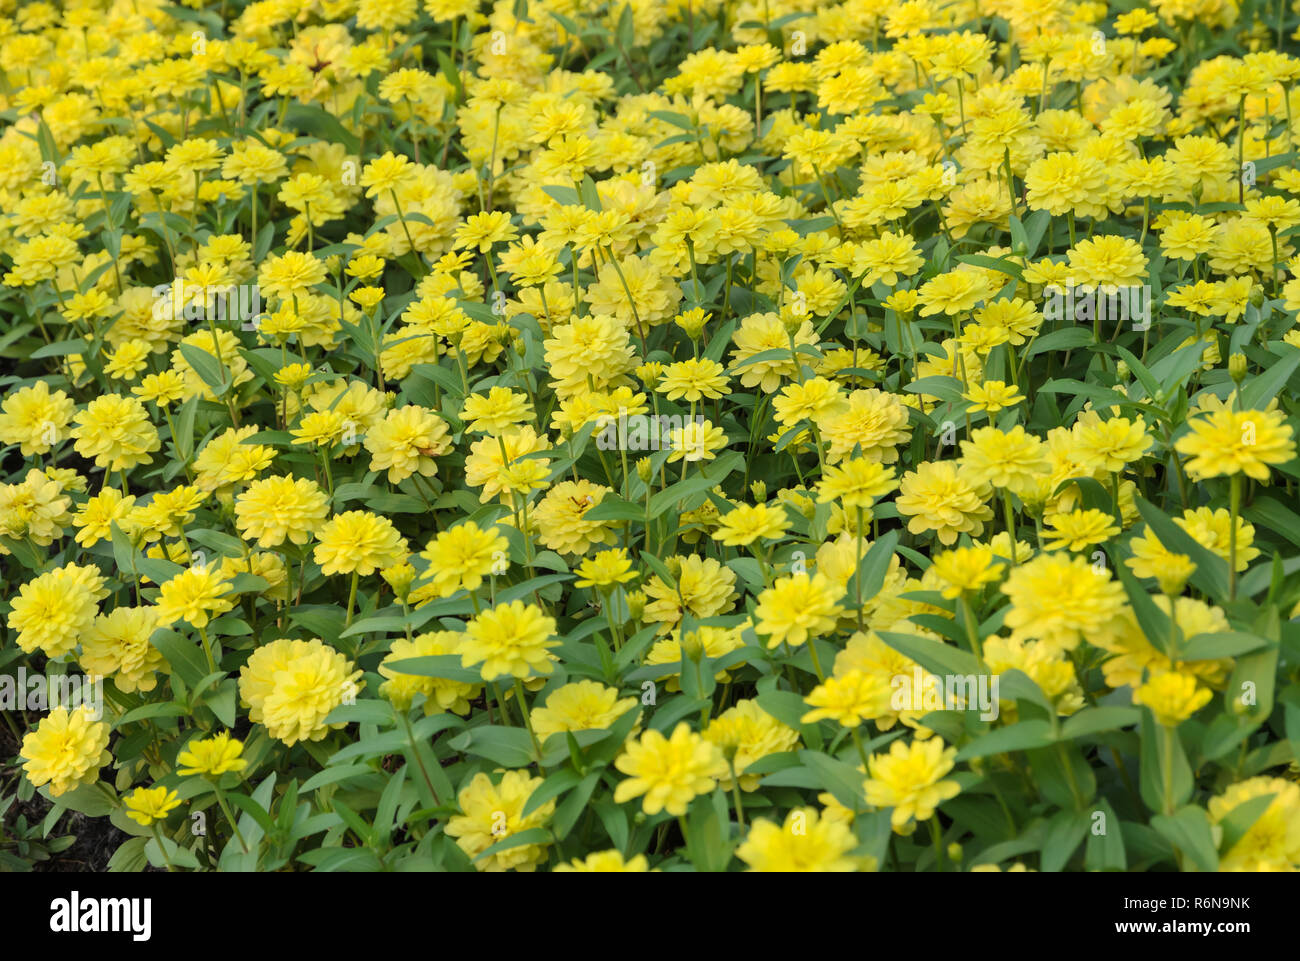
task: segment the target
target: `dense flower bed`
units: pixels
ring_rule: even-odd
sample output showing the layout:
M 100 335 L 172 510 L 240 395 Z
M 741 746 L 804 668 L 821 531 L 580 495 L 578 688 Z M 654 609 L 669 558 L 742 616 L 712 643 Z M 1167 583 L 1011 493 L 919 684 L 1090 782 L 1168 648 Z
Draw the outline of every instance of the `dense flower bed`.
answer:
M 0 26 L 0 383 L 1 867 L 23 870 L 68 848 L 66 811 L 106 819 L 126 833 L 111 870 L 1285 870 L 1300 868 L 1300 507 L 1296 504 L 1300 185 L 1300 6 L 1227 0 L 896 2 L 416 0 L 77 0 L 7 4 Z

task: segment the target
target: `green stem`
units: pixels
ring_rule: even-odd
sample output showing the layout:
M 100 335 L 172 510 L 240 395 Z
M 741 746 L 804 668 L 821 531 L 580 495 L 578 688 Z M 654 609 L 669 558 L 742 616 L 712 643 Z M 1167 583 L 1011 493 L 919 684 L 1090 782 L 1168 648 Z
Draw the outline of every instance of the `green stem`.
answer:
M 235 836 L 239 841 L 245 854 L 250 853 L 250 850 L 240 831 L 236 820 L 232 814 L 225 798 L 224 793 L 217 783 L 214 780 L 213 787 L 218 803 L 231 826 Z
M 167 870 L 170 873 L 175 870 L 169 858 L 159 830 L 156 823 L 150 825 L 153 836 L 159 848 Z

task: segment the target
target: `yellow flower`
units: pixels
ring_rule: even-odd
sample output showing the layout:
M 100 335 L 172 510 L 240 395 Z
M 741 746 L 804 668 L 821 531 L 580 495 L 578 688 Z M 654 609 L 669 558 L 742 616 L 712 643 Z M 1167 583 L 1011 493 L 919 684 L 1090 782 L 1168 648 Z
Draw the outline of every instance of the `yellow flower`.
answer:
M 483 612 L 468 623 L 461 651 L 462 662 L 465 667 L 479 665 L 483 679 L 488 682 L 504 676 L 522 679 L 537 674 L 548 674 L 554 669 L 549 649 L 560 642 L 551 640 L 556 630 L 556 621 L 534 605 L 514 600 Z
M 534 707 L 531 712 L 532 727 L 539 740 L 543 741 L 552 734 L 564 732 L 607 729 L 638 703 L 635 697 L 619 698 L 619 691 L 590 679 L 562 685 L 548 696 L 544 707 Z
M 645 583 L 644 590 L 650 601 L 645 608 L 644 617 L 647 621 L 660 622 L 659 633 L 668 633 L 680 620 L 684 611 L 688 611 L 697 618 L 703 619 L 718 615 L 730 610 L 737 596 L 734 592 L 736 574 L 716 559 L 692 555 L 686 557 L 671 557 L 666 562 L 669 571 L 675 578 L 675 584 L 667 584 L 657 575 Z
M 328 498 L 316 483 L 309 479 L 286 476 L 274 476 L 255 481 L 235 499 L 236 524 L 241 535 L 247 540 L 253 540 L 262 548 L 276 547 L 288 540 L 297 545 L 306 544 L 314 531 L 323 524 L 328 512 Z
M 902 833 L 914 818 L 917 822 L 928 820 L 942 802 L 957 796 L 961 789 L 956 781 L 942 779 L 954 766 L 956 747 L 946 747 L 939 737 L 904 744 L 901 740 L 893 741 L 888 754 L 873 754 L 868 760 L 869 776 L 865 784 L 866 802 L 874 806 L 892 808 L 891 823 L 896 832 Z
M 18 444 L 23 457 L 46 454 L 56 445 L 68 437 L 67 425 L 73 416 L 74 402 L 62 391 L 51 392 L 47 383 L 41 379 L 33 385 L 16 390 L 8 390 L 0 407 L 0 444 Z
M 419 555 L 430 563 L 425 577 L 432 577 L 428 587 L 436 597 L 448 597 L 460 590 L 477 591 L 488 574 L 505 574 L 508 563 L 509 543 L 496 526 L 483 530 L 471 520 L 439 532 Z M 425 590 L 417 586 L 414 596 L 423 600 Z
M 509 493 L 506 485 L 510 479 L 507 473 L 508 466 L 529 455 L 547 450 L 549 445 L 545 434 L 539 436 L 531 426 L 526 425 L 494 436 L 485 437 L 473 443 L 465 462 L 465 482 L 471 487 L 482 487 L 480 502 L 485 503 L 498 495 L 509 504 Z M 550 461 L 544 458 L 528 458 L 545 469 Z
M 648 860 L 643 853 L 626 860 L 621 852 L 612 849 L 591 854 L 585 858 L 575 858 L 571 862 L 557 865 L 553 870 L 557 873 L 637 873 L 649 871 Z
M 1192 716 L 1212 698 L 1212 693 L 1208 688 L 1199 686 L 1196 676 L 1176 671 L 1165 671 L 1155 674 L 1133 692 L 1133 703 L 1143 705 L 1151 709 L 1158 723 L 1167 727 L 1175 727 Z
M 151 788 L 137 787 L 131 794 L 124 797 L 123 802 L 126 809 L 126 816 L 143 826 L 149 826 L 155 821 L 164 820 L 170 811 L 179 806 L 181 802 L 176 792 L 163 786 L 156 786 Z
M 991 414 L 996 413 L 1006 408 L 1015 406 L 1023 402 L 1025 398 L 1016 386 L 1009 386 L 1001 381 L 987 381 L 979 385 L 972 384 L 968 390 L 962 395 L 965 400 L 969 401 L 972 409 L 986 412 Z
M 966 270 L 953 270 L 935 277 L 921 286 L 918 291 L 921 316 L 931 316 L 937 314 L 954 315 L 969 312 L 990 294 L 984 275 L 976 271 Z
M 545 360 L 552 379 L 551 384 L 562 397 L 591 390 L 604 390 L 613 385 L 634 367 L 634 351 L 629 338 L 629 332 L 617 318 L 605 313 L 575 318 L 570 323 L 553 326 L 550 338 L 543 343 Z
M 421 657 L 459 655 L 463 634 L 453 631 L 437 631 L 419 635 L 410 640 L 398 638 L 393 641 L 389 653 L 379 665 L 378 671 L 386 680 L 380 685 L 379 694 L 389 700 L 401 711 L 409 710 L 416 695 L 421 694 L 426 698 L 423 709 L 426 716 L 447 710 L 466 716 L 470 710 L 470 699 L 476 697 L 480 687 L 470 683 L 432 676 L 401 673 L 390 665 L 394 662 Z
M 84 547 L 90 547 L 102 540 L 111 538 L 111 524 L 116 523 L 125 530 L 125 521 L 134 506 L 135 498 L 110 487 L 105 487 L 96 495 L 89 498 L 74 515 L 73 522 L 78 529 L 75 540 Z
M 865 720 L 882 717 L 888 711 L 892 692 L 888 682 L 882 675 L 853 669 L 841 675 L 830 677 L 813 689 L 804 700 L 814 708 L 802 716 L 801 723 L 812 723 L 825 719 L 833 719 L 843 727 L 856 728 Z
M 486 395 L 472 394 L 466 398 L 459 417 L 472 432 L 497 434 L 514 427 L 534 416 L 527 396 L 504 387 L 493 386 Z
M 754 872 L 831 872 L 842 873 L 859 871 L 864 863 L 848 854 L 859 845 L 856 836 L 846 822 L 819 814 L 816 808 L 805 807 L 791 810 L 781 826 L 764 818 L 755 819 L 744 842 L 736 849 L 736 856 Z
M 795 749 L 799 740 L 799 732 L 778 720 L 761 708 L 755 699 L 743 699 L 709 722 L 703 733 L 704 738 L 718 746 L 734 771 L 743 790 L 752 792 L 759 787 L 761 776 L 756 774 L 745 774 L 746 769 L 760 759 L 771 754 L 790 752 Z M 733 780 L 729 769 L 728 775 L 719 782 L 725 791 L 733 788 Z
M 551 488 L 533 510 L 532 519 L 536 525 L 538 539 L 545 546 L 561 554 L 586 554 L 593 546 L 613 544 L 616 540 L 616 533 L 611 520 L 587 520 L 585 514 L 613 492 L 607 487 L 581 479 L 577 481 L 564 481 Z
M 778 314 L 770 312 L 750 315 L 744 318 L 731 339 L 735 348 L 731 357 L 731 370 L 739 373 L 742 385 L 746 387 L 759 387 L 766 393 L 777 391 L 783 379 L 797 377 L 798 369 L 791 353 L 791 338 Z M 801 346 L 814 346 L 817 342 L 817 336 L 810 320 L 803 320 L 793 335 L 794 351 Z M 776 350 L 785 351 L 783 356 L 769 353 Z M 756 359 L 761 354 L 763 359 Z
M 125 693 L 153 690 L 157 684 L 156 672 L 165 669 L 164 656 L 149 641 L 157 625 L 156 608 L 123 606 L 98 616 L 82 638 L 82 652 L 78 660 L 87 673 L 114 677 L 116 687 Z
M 1223 820 L 1244 803 L 1271 794 L 1273 798 L 1245 832 L 1220 859 L 1220 871 L 1300 871 L 1300 785 L 1279 777 L 1258 776 L 1233 784 L 1220 795 L 1210 799 L 1208 809 L 1212 824 L 1220 831 Z
M 1080 153 L 1068 152 L 1052 152 L 1030 164 L 1025 174 L 1026 196 L 1030 209 L 1047 211 L 1056 216 L 1072 213 L 1082 216 L 1090 216 L 1096 211 L 1096 198 L 1104 195 L 1106 176 L 1105 168 L 1101 163 Z
M 1129 543 L 1131 556 L 1124 561 L 1138 578 L 1155 577 L 1162 593 L 1178 595 L 1197 568 L 1188 555 L 1168 551 L 1151 530 L 1147 530 L 1144 535 L 1133 538 Z
M 866 459 L 892 464 L 898 460 L 897 448 L 908 440 L 911 434 L 907 408 L 895 394 L 873 388 L 851 392 L 844 402 L 828 409 L 816 422 L 829 448 L 827 455 L 828 463 L 835 464 L 855 453 Z
M 818 486 L 819 502 L 824 503 L 838 500 L 844 508 L 870 508 L 875 499 L 880 497 L 897 487 L 898 483 L 893 469 L 865 457 L 859 457 L 826 468 Z
M 1100 643 L 1109 637 L 1111 621 L 1125 608 L 1123 587 L 1111 578 L 1108 570 L 1098 570 L 1084 558 L 1057 554 L 1042 554 L 1013 569 L 1001 589 L 1012 601 L 1004 623 L 1012 630 L 1012 639 L 1037 639 L 1058 650 L 1072 650 L 1084 638 L 1093 643 Z
M 473 861 L 477 870 L 491 872 L 514 870 L 532 872 L 546 856 L 547 842 L 507 847 L 485 858 L 478 857 L 490 847 L 526 831 L 544 826 L 555 810 L 555 800 L 549 800 L 524 815 L 525 804 L 544 780 L 539 777 L 530 777 L 528 771 L 505 771 L 498 785 L 485 773 L 480 772 L 460 791 L 457 800 L 461 813 L 447 820 L 446 832 Z
M 451 448 L 449 429 L 445 421 L 431 410 L 415 405 L 407 405 L 387 414 L 385 418 L 365 432 L 364 446 L 371 454 L 371 469 L 377 471 L 387 470 L 389 482 L 395 485 L 415 474 L 430 478 L 437 472 L 433 458 L 447 453 Z
M 768 637 L 767 642 L 769 648 L 775 648 L 784 642 L 792 646 L 801 646 L 811 637 L 819 636 L 833 630 L 837 619 L 843 612 L 837 603 L 840 592 L 828 578 L 821 574 L 809 575 L 805 573 L 781 578 L 759 595 L 754 614 L 757 620 L 755 631 Z
M 724 431 L 707 420 L 687 422 L 683 427 L 672 429 L 669 433 L 670 452 L 667 462 L 674 463 L 684 460 L 688 462 L 699 462 L 713 460 L 717 452 L 727 446 L 729 442 Z
M 670 400 L 684 399 L 692 403 L 699 402 L 702 398 L 717 399 L 730 392 L 726 386 L 727 379 L 722 365 L 713 360 L 694 358 L 667 366 L 654 390 L 663 394 Z
M 89 710 L 83 707 L 70 712 L 64 707 L 55 707 L 39 724 L 36 729 L 24 736 L 20 751 L 26 776 L 32 785 L 39 787 L 49 784 L 51 796 L 57 797 L 80 786 L 97 782 L 100 768 L 113 760 L 107 749 L 109 737 L 109 724 L 94 719 Z
M 227 772 L 239 772 L 247 767 L 248 761 L 241 757 L 244 745 L 242 741 L 232 738 L 229 731 L 223 731 L 209 738 L 192 740 L 177 756 L 177 773 L 183 776 L 201 775 L 207 777 L 218 777 Z
M 304 640 L 279 639 L 255 649 L 241 670 L 239 685 L 241 700 L 250 707 L 249 720 L 264 725 L 271 736 L 290 746 L 300 741 L 320 741 L 330 730 L 344 727 L 343 723 L 327 724 L 325 719 L 338 705 L 355 700 L 358 690 L 357 680 L 363 675 L 345 656 L 318 639 Z
M 157 617 L 160 626 L 169 626 L 183 620 L 196 628 L 205 628 L 211 619 L 227 612 L 233 608 L 233 602 L 227 595 L 231 587 L 215 567 L 194 566 L 186 569 L 160 585 L 160 594 L 157 601 Z
M 1022 426 L 1016 425 L 1008 432 L 992 427 L 978 428 L 971 433 L 970 440 L 961 441 L 962 467 L 974 483 L 986 483 L 996 488 L 1012 488 L 1031 483 L 1037 475 L 1047 469 L 1043 441 L 1027 433 Z
M 596 587 L 603 590 L 635 579 L 639 574 L 632 570 L 632 560 L 621 547 L 597 552 L 593 557 L 584 559 L 574 571 L 578 576 L 574 583 L 575 587 L 584 588 Z
M 1073 454 L 1090 469 L 1114 473 L 1124 470 L 1126 465 L 1140 459 L 1151 443 L 1141 416 L 1132 421 L 1120 416 L 1102 421 L 1095 412 L 1088 411 L 1081 414 L 1073 428 Z
M 709 659 L 717 659 L 744 646 L 741 628 L 724 628 L 704 625 L 686 635 L 687 650 L 696 650 Z M 666 687 L 671 693 L 680 690 L 680 667 L 682 659 L 682 642 L 680 629 L 669 638 L 656 641 L 645 659 L 645 666 L 664 666 L 666 672 L 659 677 L 666 679 Z M 715 673 L 715 679 L 721 682 L 728 681 L 729 672 L 724 669 Z
M 456 248 L 468 247 L 477 249 L 481 253 L 487 252 L 495 243 L 509 242 L 517 237 L 517 231 L 511 224 L 510 213 L 502 211 L 492 211 L 470 215 L 465 222 L 456 231 L 454 240 Z
M 675 817 L 684 815 L 690 802 L 698 795 L 712 792 L 719 779 L 729 774 L 727 764 L 719 748 L 691 730 L 685 722 L 680 722 L 668 739 L 657 730 L 647 730 L 639 740 L 629 741 L 624 752 L 615 761 L 615 768 L 629 776 L 616 787 L 614 802 L 620 804 L 643 795 L 642 806 L 645 813 L 652 816 L 664 810 Z
M 1142 249 L 1134 239 L 1106 233 L 1079 241 L 1068 253 L 1068 261 L 1077 283 L 1101 287 L 1101 294 L 1110 294 L 1105 288 L 1132 285 L 1144 279 L 1147 266 L 1147 259 Z
M 388 518 L 366 511 L 349 511 L 332 518 L 323 524 L 317 532 L 318 543 L 314 551 L 314 560 L 321 565 L 322 574 L 353 573 L 369 576 L 379 569 L 388 567 L 402 560 L 406 553 L 406 543 Z
M 1279 410 L 1235 410 L 1225 407 L 1189 420 L 1190 432 L 1175 442 L 1176 450 L 1187 457 L 1183 468 L 1196 480 L 1242 474 L 1266 484 L 1270 477 L 1270 466 L 1284 464 L 1293 459 L 1296 451 L 1292 430 Z
M 1006 566 L 995 561 L 995 552 L 991 546 L 975 545 L 935 554 L 930 571 L 944 583 L 942 593 L 945 598 L 955 599 L 965 592 L 977 592 L 987 584 L 995 582 L 1000 578 Z
M 152 453 L 160 449 L 161 441 L 157 430 L 150 421 L 146 410 L 141 402 L 135 398 L 114 394 L 106 394 L 95 398 L 75 418 L 76 425 L 71 432 L 76 452 L 84 457 L 93 459 L 96 465 L 111 472 L 126 471 L 136 466 L 150 461 Z
M 1043 545 L 1046 550 L 1067 549 L 1071 551 L 1081 551 L 1092 545 L 1103 543 L 1119 533 L 1121 529 L 1114 522 L 1113 514 L 1095 509 L 1088 509 L 1050 515 L 1047 519 L 1047 528 Z
M 718 527 L 710 535 L 716 540 L 728 546 L 747 546 L 761 539 L 774 540 L 784 536 L 790 524 L 784 508 L 765 505 L 742 505 L 718 517 Z
M 107 595 L 105 580 L 96 567 L 68 564 L 40 575 L 20 587 L 10 602 L 11 608 L 7 621 L 9 628 L 15 631 L 17 644 L 24 652 L 31 653 L 39 647 L 49 658 L 57 658 L 74 649 L 82 635 L 91 625 L 98 612 L 97 602 Z
M 945 460 L 922 463 L 916 470 L 903 476 L 895 503 L 900 514 L 909 518 L 908 529 L 913 535 L 934 529 L 943 545 L 954 544 L 960 534 L 981 535 L 985 522 L 992 519 L 994 511 L 983 502 L 989 495 L 989 485 L 976 479 L 973 473 L 953 462 Z

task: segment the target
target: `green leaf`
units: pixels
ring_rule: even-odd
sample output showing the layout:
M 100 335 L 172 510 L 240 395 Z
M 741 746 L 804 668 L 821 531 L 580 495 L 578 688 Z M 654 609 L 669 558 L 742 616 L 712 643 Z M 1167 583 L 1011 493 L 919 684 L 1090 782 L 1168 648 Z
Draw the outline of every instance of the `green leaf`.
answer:
M 1156 605 L 1154 600 L 1123 563 L 1115 566 L 1115 572 L 1127 595 L 1139 625 L 1148 642 L 1162 653 L 1168 653 L 1170 637 L 1173 627 L 1173 623 L 1168 615 Z
M 877 539 L 865 553 L 854 577 L 849 580 L 846 596 L 856 609 L 856 598 L 865 599 L 875 597 L 880 591 L 888 572 L 898 540 L 898 530 L 891 530 Z
M 172 669 L 192 689 L 209 674 L 206 658 L 199 644 L 193 640 L 168 628 L 158 628 L 149 639 L 152 645 L 160 651 Z
M 859 808 L 863 802 L 864 778 L 854 766 L 833 758 L 821 752 L 806 749 L 799 751 L 799 758 L 808 769 L 812 771 L 821 786 L 832 793 L 840 803 L 853 810 Z
M 788 691 L 770 690 L 759 692 L 756 699 L 759 707 L 765 712 L 780 721 L 787 726 L 797 730 L 802 726 L 801 718 L 810 709 L 801 695 Z
M 1151 819 L 1151 826 L 1176 849 L 1192 860 L 1201 871 L 1214 872 L 1218 871 L 1218 854 L 1215 848 L 1208 818 L 1204 810 L 1197 806 L 1189 805 L 1181 808 L 1171 815 L 1157 815 Z
M 447 743 L 456 750 L 485 758 L 507 768 L 520 768 L 528 766 L 534 760 L 531 740 L 524 729 L 482 725 L 464 731 L 450 739 Z
M 1228 574 L 1226 562 L 1206 549 L 1166 515 L 1139 495 L 1135 500 L 1140 513 L 1159 541 L 1166 549 L 1187 555 L 1196 565 L 1196 570 L 1191 577 L 1191 583 L 1220 603 L 1226 602 L 1228 592 Z
M 981 673 L 978 662 L 971 653 L 933 639 L 899 633 L 882 631 L 877 634 L 886 644 L 916 662 L 928 672 L 939 675 L 977 675 Z
M 623 521 L 627 520 L 636 521 L 644 521 L 646 514 L 646 509 L 644 505 L 627 501 L 613 495 L 609 495 L 583 513 L 583 521 Z
M 1091 346 L 1093 342 L 1093 335 L 1091 330 L 1085 326 L 1076 326 L 1061 329 L 1047 334 L 1037 339 L 1029 348 L 1025 356 L 1032 357 L 1051 351 L 1066 351 Z
M 1228 855 L 1270 806 L 1277 794 L 1271 792 L 1248 799 L 1230 810 L 1219 822 L 1222 828 L 1222 836 L 1218 851 L 1224 855 Z
M 1284 352 L 1282 359 L 1273 361 L 1263 372 L 1251 379 L 1241 388 L 1240 401 L 1242 410 L 1263 410 L 1269 402 L 1283 392 L 1289 379 L 1300 364 L 1300 348 L 1284 344 L 1280 349 Z
M 1271 497 L 1261 496 L 1255 498 L 1243 511 L 1244 517 L 1270 532 L 1279 534 L 1295 545 L 1300 545 L 1300 516 Z
M 219 398 L 231 385 L 230 380 L 220 362 L 211 354 L 201 348 L 189 344 L 181 343 L 179 348 L 185 360 L 195 372 L 212 391 Z
M 306 105 L 295 100 L 290 102 L 282 125 L 297 130 L 323 141 L 342 144 L 350 153 L 356 153 L 359 149 L 358 139 L 349 132 L 335 116 L 321 107 Z
M 1107 800 L 1103 797 L 1097 800 L 1095 809 L 1091 815 L 1083 868 L 1088 871 L 1126 871 L 1128 867 L 1126 849 L 1120 820 Z
M 1041 850 L 1041 871 L 1046 872 L 1060 872 L 1066 865 L 1088 831 L 1092 820 L 1087 812 L 1063 810 L 1057 812 L 1047 824 L 1044 841 Z
M 1140 756 L 1141 765 L 1140 780 L 1140 792 L 1143 800 L 1152 811 L 1161 811 L 1184 804 L 1191 795 L 1193 788 L 1193 777 L 1183 744 L 1176 731 L 1165 728 L 1156 723 L 1150 709 L 1143 708 Z M 1166 764 L 1170 773 L 1168 787 L 1165 782 Z
M 908 392 L 930 396 L 953 403 L 960 402 L 963 398 L 963 388 L 960 380 L 947 376 L 935 375 L 920 378 L 907 384 L 904 389 Z
M 1093 734 L 1111 731 L 1139 723 L 1141 719 L 1141 712 L 1137 708 L 1118 706 L 1099 706 L 1082 710 L 1066 719 L 1061 726 L 1060 738 L 1065 741 Z
M 1269 647 L 1238 658 L 1224 694 L 1225 707 L 1230 714 L 1261 724 L 1272 713 L 1278 670 L 1279 647 L 1271 644 Z
M 461 655 L 426 655 L 386 662 L 384 667 L 400 674 L 440 678 L 464 683 L 479 684 L 483 683 L 481 671 L 477 668 L 463 668 Z
M 1235 658 L 1267 646 L 1271 643 L 1266 639 L 1245 632 L 1228 631 L 1224 632 L 1197 634 L 1187 640 L 1179 651 L 1180 659 L 1185 661 L 1214 660 L 1226 658 Z
M 526 817 L 547 802 L 556 798 L 581 782 L 582 775 L 570 768 L 565 768 L 547 776 L 541 785 L 536 788 L 525 803 L 521 816 Z
M 525 830 L 521 832 L 507 835 L 504 839 L 490 846 L 475 857 L 475 861 L 481 861 L 493 855 L 518 847 L 529 845 L 543 845 L 551 843 L 552 835 L 548 830 L 539 827 Z
M 690 472 L 686 479 L 671 485 L 651 497 L 650 512 L 652 517 L 657 517 L 674 509 L 687 498 L 716 486 L 731 473 L 744 465 L 744 457 L 739 452 L 731 451 L 720 456 L 697 471 Z
M 1051 744 L 1053 740 L 1051 726 L 1046 720 L 1024 720 L 1008 726 L 992 730 L 976 738 L 962 748 L 956 755 L 956 760 L 960 762 L 992 755 L 1044 747 Z

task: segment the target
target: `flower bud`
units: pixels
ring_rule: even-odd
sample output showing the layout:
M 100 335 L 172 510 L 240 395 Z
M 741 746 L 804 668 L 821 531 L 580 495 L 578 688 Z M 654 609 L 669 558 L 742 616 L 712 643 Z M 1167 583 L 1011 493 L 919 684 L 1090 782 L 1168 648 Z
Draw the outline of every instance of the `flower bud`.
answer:
M 699 340 L 706 324 L 711 316 L 699 307 L 680 313 L 673 322 L 683 330 L 692 341 Z
M 1228 366 L 1230 375 L 1232 379 L 1236 384 L 1240 385 L 1247 373 L 1247 359 L 1244 353 L 1235 353 L 1230 356 Z
M 704 655 L 704 646 L 697 632 L 693 632 L 684 636 L 681 641 L 681 649 L 688 659 L 697 664 L 700 662 Z

